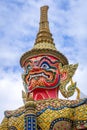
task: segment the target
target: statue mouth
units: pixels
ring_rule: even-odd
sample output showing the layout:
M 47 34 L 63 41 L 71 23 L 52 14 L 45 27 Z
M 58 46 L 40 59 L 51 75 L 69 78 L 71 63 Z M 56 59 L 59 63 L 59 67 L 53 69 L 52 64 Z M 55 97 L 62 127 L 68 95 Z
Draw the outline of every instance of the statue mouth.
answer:
M 40 89 L 38 88 L 49 89 L 55 88 L 58 84 L 59 80 L 59 78 L 58 74 L 55 70 L 51 71 L 53 70 L 45 70 L 41 68 L 39 69 L 34 69 L 30 70 L 28 74 L 26 73 L 24 76 L 25 84 L 29 93 L 36 89 L 36 88 Z
M 29 92 L 30 92 L 37 88 L 47 88 L 46 84 L 52 83 L 55 78 L 54 73 L 50 71 L 47 72 L 47 71 L 43 72 L 39 72 L 41 73 L 35 72 L 37 73 L 31 73 L 28 77 L 27 79 L 28 83 L 28 88 Z
M 44 72 L 37 74 L 31 74 L 28 79 L 29 83 L 32 78 L 33 78 L 37 80 L 41 77 L 43 77 L 47 79 L 50 79 L 50 75 L 46 75 Z

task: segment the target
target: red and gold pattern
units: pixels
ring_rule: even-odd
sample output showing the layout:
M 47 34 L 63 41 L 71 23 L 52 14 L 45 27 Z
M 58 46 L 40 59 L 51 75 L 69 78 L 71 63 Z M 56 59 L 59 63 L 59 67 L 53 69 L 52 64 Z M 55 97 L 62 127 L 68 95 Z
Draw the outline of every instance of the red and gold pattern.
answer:
M 60 121 L 56 123 L 55 124 L 53 128 L 53 130 L 71 130 L 72 128 L 72 124 L 69 122 L 64 121 Z
M 60 90 L 63 96 L 67 98 L 73 95 L 74 92 L 76 87 L 76 83 L 71 84 L 68 89 L 67 91 L 66 87 L 67 83 L 72 80 L 72 77 L 77 67 L 74 65 L 69 65 L 68 62 L 67 58 L 61 53 L 58 51 L 55 45 L 54 41 L 50 32 L 48 18 L 47 14 L 48 8 L 48 6 L 45 6 L 41 8 L 41 14 L 39 31 L 36 38 L 35 43 L 32 49 L 29 51 L 23 54 L 20 60 L 21 67 L 22 66 L 25 70 L 25 71 L 23 75 L 23 80 L 25 89 L 28 96 L 29 98 L 29 94 L 32 93 L 33 93 L 33 99 L 36 100 L 46 99 L 53 98 L 57 98 L 58 96 L 58 91 Z
M 0 126 L 0 130 L 32 130 L 80 130 L 86 130 L 87 128 L 87 99 L 79 99 L 79 94 L 80 92 L 78 88 L 76 88 L 76 84 L 72 80 L 73 75 L 76 70 L 78 65 L 77 64 L 73 65 L 69 65 L 68 62 L 67 58 L 61 53 L 57 50 L 53 41 L 52 35 L 50 32 L 48 19 L 47 14 L 48 6 L 43 6 L 45 7 L 41 7 L 41 11 L 40 26 L 39 31 L 37 35 L 33 49 L 25 53 L 21 58 L 20 62 L 22 67 L 24 67 L 23 81 L 26 92 L 21 93 L 23 94 L 24 106 L 14 111 L 6 111 L 5 113 L 5 117 L 2 122 Z M 62 94 L 65 98 L 67 98 L 73 95 L 75 90 L 76 89 L 78 93 L 78 100 L 66 100 L 58 99 L 58 91 L 60 90 Z M 72 83 L 66 89 L 66 85 L 70 82 Z M 31 117 L 31 123 L 30 120 L 30 116 L 31 116 L 34 115 L 32 119 Z
M 76 70 L 78 65 L 77 64 L 73 65 L 66 65 L 62 66 L 59 60 L 59 59 L 56 58 L 50 55 L 44 56 L 46 55 L 42 55 L 40 56 L 36 56 L 29 59 L 27 61 L 25 64 L 25 71 L 23 75 L 23 77 L 24 85 L 27 91 L 29 97 L 30 92 L 31 93 L 33 93 L 33 99 L 35 100 L 39 100 L 53 98 L 57 98 L 59 90 L 61 90 L 60 91 L 64 97 L 69 97 L 73 95 L 75 91 L 76 87 L 76 83 L 72 83 L 74 82 L 71 80 L 73 75 L 75 71 Z M 69 82 L 71 81 L 71 84 L 69 85 L 67 90 L 66 91 L 66 86 L 68 82 Z
M 37 124 L 41 129 L 41 130 L 76 130 L 87 129 L 87 108 L 86 99 L 74 100 L 70 100 L 52 99 L 48 99 L 50 100 L 46 100 L 32 101 L 33 105 L 36 104 L 35 110 L 37 118 Z M 5 117 L 0 126 L 0 130 L 16 130 L 10 128 L 16 128 L 18 130 L 24 130 L 24 120 L 25 106 L 22 107 L 16 110 L 12 111 L 6 111 L 5 113 Z M 32 105 L 30 100 L 30 106 Z M 32 113 L 32 110 L 28 111 Z M 39 130 L 40 130 L 40 129 L 36 129 Z
M 23 79 L 27 87 L 28 93 L 29 93 L 33 92 L 33 96 L 35 100 L 44 99 L 53 98 L 57 98 L 58 94 L 56 93 L 58 93 L 58 89 L 60 81 L 60 72 L 58 68 L 59 68 L 59 60 L 56 58 L 52 56 L 39 56 L 31 58 L 27 61 L 29 62 L 25 64 L 25 73 L 23 75 Z

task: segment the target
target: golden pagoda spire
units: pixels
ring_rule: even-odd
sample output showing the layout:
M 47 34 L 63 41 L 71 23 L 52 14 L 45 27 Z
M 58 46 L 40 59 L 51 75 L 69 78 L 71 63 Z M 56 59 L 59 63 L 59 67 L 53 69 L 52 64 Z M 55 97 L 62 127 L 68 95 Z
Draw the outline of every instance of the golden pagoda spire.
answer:
M 50 7 L 46 6 L 44 6 L 40 8 L 40 20 L 39 31 L 37 35 L 37 37 L 35 43 L 36 44 L 42 42 L 46 42 L 55 44 L 53 42 L 52 34 L 50 32 L 49 26 L 48 17 L 47 12 L 48 14 L 48 8 Z

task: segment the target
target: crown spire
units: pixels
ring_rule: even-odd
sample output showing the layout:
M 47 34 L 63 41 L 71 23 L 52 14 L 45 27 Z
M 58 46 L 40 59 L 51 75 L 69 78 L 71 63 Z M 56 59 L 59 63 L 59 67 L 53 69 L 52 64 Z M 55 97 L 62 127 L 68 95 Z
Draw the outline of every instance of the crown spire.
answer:
M 36 38 L 35 44 L 42 42 L 54 43 L 53 42 L 52 34 L 50 32 L 48 18 L 48 13 L 47 15 L 48 12 L 48 8 L 50 7 L 46 6 L 44 6 L 40 8 L 40 20 L 39 27 L 39 31 Z
M 48 15 L 47 15 L 49 7 L 48 6 L 44 6 L 40 8 L 40 12 L 41 10 L 40 15 L 40 23 L 39 32 L 40 32 L 46 29 L 46 31 L 50 32 L 49 27 L 48 19 Z
M 53 41 L 52 34 L 50 32 L 48 18 L 48 13 L 47 15 L 48 11 L 48 8 L 50 7 L 46 6 L 42 6 L 40 9 L 40 19 L 39 28 L 39 32 L 37 34 L 34 46 L 33 47 L 30 51 L 28 51 L 22 55 L 21 60 L 20 58 L 20 63 L 22 67 L 23 67 L 28 60 L 30 58 L 37 55 L 43 55 L 41 54 L 46 55 L 51 55 L 59 59 L 60 62 L 64 65 L 68 64 L 68 60 L 67 59 L 61 52 L 57 51 L 57 49 L 54 42 Z

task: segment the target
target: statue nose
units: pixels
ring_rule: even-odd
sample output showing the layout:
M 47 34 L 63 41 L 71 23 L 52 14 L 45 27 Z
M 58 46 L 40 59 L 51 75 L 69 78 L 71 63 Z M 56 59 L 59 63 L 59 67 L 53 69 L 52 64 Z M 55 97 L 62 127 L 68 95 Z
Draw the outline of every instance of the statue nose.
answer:
M 33 71 L 37 72 L 41 70 L 41 68 L 37 66 L 35 66 L 34 68 L 33 66 Z

